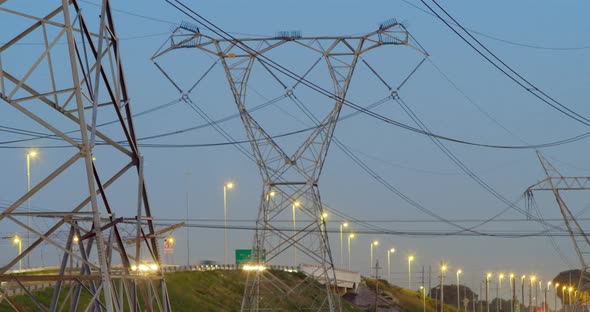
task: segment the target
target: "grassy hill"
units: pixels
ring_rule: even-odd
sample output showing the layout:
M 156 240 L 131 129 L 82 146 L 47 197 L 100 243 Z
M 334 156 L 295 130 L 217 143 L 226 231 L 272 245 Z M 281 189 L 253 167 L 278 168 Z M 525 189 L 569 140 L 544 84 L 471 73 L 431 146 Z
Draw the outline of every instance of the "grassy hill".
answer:
M 215 270 L 211 271 L 199 271 L 166 273 L 167 286 L 171 300 L 173 311 L 195 311 L 195 307 L 200 311 L 239 311 L 245 280 L 245 273 L 238 271 Z M 384 281 L 379 281 L 380 294 L 385 297 L 394 297 L 392 301 L 402 312 L 423 312 L 422 298 L 415 292 L 389 284 Z M 287 284 L 295 284 L 304 279 L 302 274 L 277 271 L 273 273 Z M 25 311 L 38 311 L 28 297 L 20 295 L 11 298 L 16 302 L 25 307 Z M 53 288 L 48 288 L 34 293 L 43 305 L 48 306 L 53 292 Z M 347 312 L 357 312 L 364 311 L 343 300 L 343 310 Z M 426 312 L 434 312 L 434 301 L 427 298 Z M 0 311 L 14 311 L 5 301 L 0 304 Z M 375 286 L 375 280 L 367 280 L 366 284 L 372 290 Z M 80 302 L 88 302 L 89 297 L 84 291 Z M 447 305 L 444 311 L 457 312 L 456 308 Z M 281 308 L 287 312 L 293 309 L 286 306 Z M 68 291 L 62 291 L 62 296 Z

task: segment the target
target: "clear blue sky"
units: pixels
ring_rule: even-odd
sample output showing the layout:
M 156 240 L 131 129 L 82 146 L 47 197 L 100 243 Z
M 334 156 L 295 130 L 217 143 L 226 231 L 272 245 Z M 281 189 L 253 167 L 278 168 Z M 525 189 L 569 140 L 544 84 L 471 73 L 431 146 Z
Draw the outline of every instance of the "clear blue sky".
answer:
M 555 141 L 588 131 L 586 127 L 567 118 L 525 92 L 488 64 L 438 20 L 409 4 L 424 8 L 418 0 L 361 2 L 355 1 L 303 1 L 279 4 L 275 1 L 208 1 L 189 4 L 192 8 L 235 36 L 272 36 L 280 30 L 301 30 L 304 36 L 362 34 L 375 30 L 381 22 L 393 17 L 404 23 L 431 55 L 399 94 L 433 132 L 469 141 L 509 145 Z M 461 2 L 443 1 L 439 2 L 465 26 L 480 33 L 531 47 L 508 43 L 475 34 L 477 38 L 536 85 L 578 113 L 590 117 L 587 90 L 590 74 L 587 14 L 590 4 L 583 1 L 525 1 Z M 426 138 L 361 115 L 341 122 L 335 135 L 387 181 L 425 207 L 448 219 L 488 219 L 505 209 L 505 205 L 473 182 Z M 185 218 L 185 191 L 190 188 L 189 204 L 191 219 L 222 219 L 222 186 L 225 180 L 234 180 L 238 187 L 229 194 L 229 220 L 254 220 L 261 188 L 257 167 L 231 146 L 181 149 L 143 148 L 150 196 L 156 217 Z M 416 253 L 415 272 L 444 260 L 454 269 L 463 268 L 467 284 L 477 289 L 485 271 L 526 273 L 536 272 L 545 280 L 568 268 L 547 237 L 505 238 L 451 236 L 363 235 L 353 241 L 353 267 L 367 274 L 369 242 L 377 238 L 381 243 L 376 256 L 385 262 L 385 246 L 394 246 L 398 252 L 393 258 L 394 282 L 407 285 L 406 255 Z M 149 60 L 169 33 L 170 24 L 189 19 L 163 1 L 118 1 L 111 5 L 121 11 L 115 14 L 134 112 L 141 112 L 180 97 Z M 332 145 L 320 184 L 324 204 L 352 216 L 395 231 L 456 231 L 408 205 L 361 170 L 339 150 Z M 472 170 L 509 200 L 517 200 L 528 186 L 545 177 L 533 150 L 498 150 L 443 143 Z M 221 67 L 217 66 L 192 95 L 193 100 L 215 119 L 237 113 Z M 205 121 L 182 103 L 136 119 L 137 133 L 142 137 L 199 125 Z M 366 58 L 391 84 L 396 85 L 420 59 L 418 54 L 404 47 L 389 47 Z M 0 154 L 3 177 L 0 201 L 12 201 L 25 190 L 23 149 L 2 149 Z M 586 160 L 587 140 L 542 150 L 565 175 L 588 175 L 590 168 Z M 190 86 L 213 61 L 200 51 L 183 51 L 168 57 L 165 63 L 184 87 Z M 310 123 L 295 115 L 292 101 L 282 101 L 259 112 L 273 134 L 299 129 Z M 221 229 L 191 229 L 191 260 L 223 259 Z M 351 86 L 350 100 L 364 107 L 389 93 L 361 66 Z M 478 228 L 482 232 L 544 231 L 543 227 L 510 209 L 496 220 Z M 212 129 L 206 128 L 144 143 L 211 143 L 225 140 Z M 281 95 L 280 88 L 261 78 L 251 83 L 251 106 Z M 298 72 L 316 60 L 286 48 L 270 56 Z M 62 156 L 58 150 L 46 149 L 34 164 L 34 180 L 39 181 Z M 547 194 L 537 197 L 541 214 L 555 224 L 563 225 L 554 199 Z M 413 126 L 397 104 L 390 101 L 375 110 L 381 114 Z M 231 230 L 230 249 L 249 247 L 253 232 Z M 572 267 L 579 267 L 569 238 L 554 238 Z M 36 207 L 48 209 L 63 202 L 52 194 L 41 194 L 33 200 Z M 307 104 L 319 113 L 326 99 L 300 87 Z M 583 193 L 572 196 L 571 208 L 587 218 L 588 203 Z M 18 126 L 22 118 L 3 105 L 0 124 Z M 238 118 L 222 125 L 237 139 L 245 138 Z M 339 235 L 330 235 L 335 263 L 339 264 Z M 174 257 L 177 264 L 186 262 L 186 248 L 178 248 Z M 97 14 L 99 8 L 91 3 L 82 2 L 86 15 Z M 184 230 L 175 230 L 178 246 L 186 246 Z M 314 81 L 330 88 L 328 77 L 317 74 Z M 6 42 L 14 33 L 2 31 L 0 42 Z M 464 94 L 459 93 L 438 70 L 437 66 Z M 39 140 L 34 146 L 55 144 Z M 329 228 L 338 228 L 338 222 L 330 221 Z M 361 224 L 352 224 L 353 229 L 362 230 Z M 420 220 L 424 222 L 397 222 L 401 220 Z M 73 188 L 66 179 L 59 183 Z M 195 220 L 194 224 L 214 224 Z M 524 210 L 524 200 L 517 204 Z M 1 246 L 8 252 L 8 243 Z

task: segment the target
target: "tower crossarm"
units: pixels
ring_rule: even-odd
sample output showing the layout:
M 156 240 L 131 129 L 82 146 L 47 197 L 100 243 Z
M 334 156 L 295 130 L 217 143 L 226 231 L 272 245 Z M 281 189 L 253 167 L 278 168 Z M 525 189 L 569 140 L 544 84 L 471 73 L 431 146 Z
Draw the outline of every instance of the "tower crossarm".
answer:
M 554 189 L 561 191 L 584 190 L 590 190 L 590 177 L 549 177 L 529 187 L 526 191 L 550 191 Z
M 353 41 L 363 40 L 367 42 L 363 48 L 357 52 L 364 53 L 382 45 L 404 45 L 413 48 L 423 55 L 428 56 L 427 52 L 409 42 L 409 33 L 401 23 L 395 22 L 383 23 L 377 30 L 361 36 L 357 35 L 351 36 L 301 36 L 300 32 L 295 31 L 287 32 L 279 32 L 276 36 L 270 37 L 244 38 L 218 38 L 202 33 L 198 27 L 194 26 L 189 26 L 184 23 L 174 29 L 172 33 L 168 39 L 154 55 L 152 60 L 161 56 L 174 49 L 191 48 L 195 48 L 220 57 L 233 57 L 256 56 L 265 53 L 286 43 L 293 42 L 301 45 L 323 54 L 327 51 L 317 48 L 316 43 L 329 41 L 334 42 L 339 42 L 344 40 Z M 220 52 L 215 48 L 217 44 L 227 47 Z M 237 50 L 233 49 L 238 46 Z

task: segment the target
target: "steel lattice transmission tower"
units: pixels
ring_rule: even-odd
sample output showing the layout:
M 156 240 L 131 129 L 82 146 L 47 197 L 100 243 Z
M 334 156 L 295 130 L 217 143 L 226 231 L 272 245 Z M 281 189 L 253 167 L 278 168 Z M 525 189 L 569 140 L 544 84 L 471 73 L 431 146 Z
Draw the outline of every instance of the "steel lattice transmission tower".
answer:
M 554 195 L 577 254 L 581 267 L 577 290 L 580 294 L 573 303 L 573 311 L 582 311 L 582 306 L 588 305 L 588 296 L 582 294 L 590 292 L 590 274 L 588 271 L 590 264 L 590 240 L 561 195 L 562 191 L 586 191 L 590 190 L 590 177 L 566 177 L 559 173 L 555 167 L 545 159 L 541 153 L 537 151 L 537 155 L 546 175 L 545 179 L 531 186 L 526 190 L 525 194 L 527 198 L 532 198 L 533 192 L 540 191 L 551 191 Z
M 108 0 L 101 1 L 100 12 L 82 9 L 76 0 L 61 0 L 25 4 L 20 1 L 0 1 L 0 98 L 5 108 L 12 107 L 21 119 L 18 124 L 41 128 L 50 133 L 46 136 L 70 147 L 60 151 L 59 165 L 0 213 L 0 223 L 4 229 L 13 228 L 29 233 L 34 238 L 19 255 L 0 268 L 0 279 L 3 283 L 0 300 L 19 311 L 25 308 L 5 294 L 18 288 L 39 311 L 71 310 L 100 311 L 170 311 L 170 305 L 160 265 L 160 258 L 143 175 L 143 160 L 138 148 L 116 29 Z M 10 271 L 20 260 L 48 245 L 62 254 L 56 274 L 14 274 Z M 59 205 L 42 204 L 45 210 L 41 212 L 22 211 L 21 205 L 36 195 L 44 196 L 51 192 L 51 200 L 60 201 Z M 27 286 L 50 282 L 54 287 L 53 297 L 49 303 L 38 298 Z M 124 243 L 121 228 L 124 215 L 129 215 L 134 225 L 132 238 Z M 107 119 L 115 120 L 106 131 L 97 130 L 97 124 Z M 99 144 L 102 159 L 95 160 L 95 146 Z M 29 217 L 35 220 L 30 225 L 23 220 Z
M 251 263 L 244 292 L 241 311 L 272 310 L 287 306 L 292 310 L 327 311 L 341 311 L 341 304 L 335 288 L 337 284 L 335 270 L 325 226 L 324 214 L 319 189 L 319 177 L 357 64 L 364 53 L 385 45 L 398 45 L 411 46 L 408 41 L 409 34 L 401 24 L 393 20 L 384 24 L 377 30 L 362 36 L 338 36 L 304 37 L 298 32 L 281 32 L 277 36 L 268 38 L 221 38 L 204 34 L 195 26 L 185 23 L 176 28 L 163 46 L 154 56 L 154 60 L 176 49 L 198 49 L 217 58 L 222 65 L 262 179 L 262 191 L 253 244 Z M 325 117 L 314 120 L 317 126 L 292 154 L 288 154 L 247 110 L 249 79 L 256 63 L 283 86 L 287 96 L 293 98 L 294 87 L 289 87 L 279 79 L 286 74 L 277 69 L 277 64 L 264 57 L 270 52 L 285 45 L 301 47 L 317 54 L 324 61 L 333 84 L 331 108 Z M 282 254 L 282 261 L 291 257 L 291 252 L 297 264 L 302 257 L 315 272 L 309 274 L 305 283 L 289 285 L 264 268 Z M 305 217 L 299 218 L 291 231 L 281 226 L 280 220 L 294 218 L 295 212 Z M 297 85 L 306 78 L 290 78 Z M 168 74 L 164 72 L 178 90 L 183 92 Z M 305 306 L 300 302 L 311 302 Z M 306 297 L 305 301 L 299 297 Z

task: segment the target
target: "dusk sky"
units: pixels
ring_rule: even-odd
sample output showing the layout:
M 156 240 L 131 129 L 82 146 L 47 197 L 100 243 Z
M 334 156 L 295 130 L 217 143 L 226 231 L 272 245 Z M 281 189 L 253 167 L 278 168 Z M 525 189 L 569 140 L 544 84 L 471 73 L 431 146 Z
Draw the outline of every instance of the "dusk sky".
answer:
M 440 141 L 467 167 L 495 191 L 518 207 L 518 211 L 489 193 L 464 172 L 427 137 L 361 114 L 340 121 L 334 135 L 384 180 L 435 215 L 487 235 L 479 236 L 455 234 L 461 230 L 413 207 L 360 168 L 332 143 L 320 181 L 321 198 L 329 212 L 327 227 L 337 232 L 340 223 L 348 220 L 352 231 L 375 231 L 374 226 L 400 234 L 359 234 L 352 242 L 352 268 L 368 274 L 370 241 L 379 240 L 375 255 L 384 266 L 388 247 L 397 249 L 392 258 L 393 282 L 407 287 L 407 255 L 414 254 L 413 285 L 420 285 L 422 266 L 436 270 L 441 260 L 449 264 L 451 272 L 462 268 L 464 282 L 477 291 L 486 271 L 525 274 L 535 273 L 545 282 L 560 272 L 580 265 L 551 192 L 535 194 L 538 211 L 527 208 L 521 194 L 531 185 L 546 177 L 533 149 L 498 149 Z M 280 30 L 299 30 L 303 36 L 331 36 L 362 35 L 376 30 L 381 22 L 394 18 L 402 23 L 430 55 L 399 91 L 400 97 L 433 133 L 460 140 L 491 145 L 525 145 L 546 143 L 570 138 L 589 131 L 588 127 L 549 107 L 494 68 L 416 0 L 369 1 L 220 1 L 186 1 L 189 7 L 237 38 L 274 36 Z M 197 227 L 223 224 L 223 183 L 230 180 L 237 185 L 228 195 L 228 223 L 232 226 L 254 226 L 262 186 L 257 166 L 231 145 L 197 146 L 192 145 L 228 142 L 210 126 L 169 136 L 141 140 L 148 189 L 156 224 L 172 224 L 186 219 L 187 191 L 190 223 L 190 261 L 223 260 L 223 230 Z M 442 1 L 438 2 L 492 52 L 538 88 L 583 117 L 590 117 L 588 87 L 590 80 L 589 2 L 583 1 Z M 150 60 L 178 22 L 191 20 L 164 1 L 112 1 L 134 113 L 140 113 L 179 99 L 180 95 Z M 63 160 L 64 150 L 50 147 L 63 144 L 54 140 L 40 139 L 23 143 L 4 143 L 24 136 L 2 132 L 0 201 L 4 207 L 26 192 L 25 157 L 27 148 L 37 148 L 40 156 L 32 162 L 32 183 L 40 181 Z M 184 102 L 176 102 L 167 107 L 134 118 L 139 139 L 192 127 L 207 123 Z M 218 63 L 189 96 L 195 104 L 215 120 L 238 113 L 222 68 Z M 392 87 L 396 88 L 422 60 L 422 54 L 408 46 L 385 46 L 362 56 Z M 185 91 L 215 62 L 215 58 L 198 50 L 189 49 L 166 54 L 159 62 Z M 590 176 L 588 138 L 542 150 L 543 155 L 565 176 Z M 314 125 L 286 98 L 253 113 L 273 136 Z M 348 100 L 365 108 L 392 93 L 361 63 L 352 80 Z M 284 95 L 283 88 L 255 67 L 249 88 L 249 108 Z M 302 76 L 319 56 L 287 46 L 267 56 Z M 66 203 L 65 194 L 84 191 L 65 176 L 56 182 L 63 193 L 43 192 L 32 199 L 32 206 L 41 210 L 55 210 Z M 333 104 L 330 100 L 300 85 L 294 91 L 320 119 Z M 582 225 L 587 226 L 590 203 L 584 190 L 563 194 Z M 0 125 L 44 132 L 43 128 L 35 127 L 7 104 L 0 106 Z M 417 127 L 396 101 L 388 101 L 372 109 L 377 113 L 410 126 Z M 251 248 L 252 230 L 229 230 L 229 249 Z M 184 265 L 187 258 L 185 228 L 173 231 L 177 243 L 173 262 Z M 239 117 L 219 124 L 237 141 L 246 139 Z M 323 65 L 314 70 L 308 79 L 332 91 L 332 83 Z M 527 219 L 526 212 L 562 228 L 551 241 L 541 223 Z M 34 257 L 36 265 L 56 265 L 57 253 L 46 245 L 44 258 Z M 290 152 L 305 139 L 305 133 L 278 140 Z M 339 233 L 329 233 L 334 263 L 340 265 Z M 7 261 L 16 251 L 7 239 L 0 246 L 0 261 Z M 17 30 L 4 32 L 9 23 L 0 19 L 0 43 L 10 40 Z M 81 1 L 86 15 L 98 15 L 98 1 Z M 109 171 L 109 156 L 96 147 L 97 165 Z M 18 229 L 2 222 L 1 235 L 8 237 Z M 119 216 L 133 217 L 134 207 L 122 208 Z M 122 190 L 112 196 L 135 198 L 135 193 Z M 35 52 L 33 43 L 22 47 L 24 56 Z M 341 117 L 355 112 L 344 106 Z M 202 27 L 202 33 L 215 36 Z M 523 237 L 504 237 L 537 233 Z

